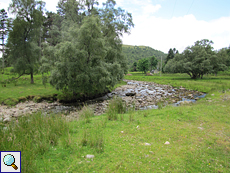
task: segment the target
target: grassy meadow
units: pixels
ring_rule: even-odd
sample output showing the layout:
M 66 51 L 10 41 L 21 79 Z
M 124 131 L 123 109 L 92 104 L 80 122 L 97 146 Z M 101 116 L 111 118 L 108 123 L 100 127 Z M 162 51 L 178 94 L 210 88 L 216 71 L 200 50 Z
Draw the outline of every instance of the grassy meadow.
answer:
M 40 113 L 19 118 L 17 122 L 13 122 L 6 124 L 0 123 L 0 150 L 11 151 L 9 150 L 22 151 L 22 172 L 44 172 L 49 173 L 58 172 L 62 173 L 87 172 L 226 172 L 230 172 L 230 76 L 224 74 L 215 76 L 205 76 L 203 80 L 192 80 L 186 75 L 182 74 L 170 75 L 166 74 L 162 75 L 146 76 L 140 73 L 132 73 L 132 76 L 125 76 L 125 79 L 148 81 L 163 84 L 168 84 L 178 87 L 182 86 L 186 88 L 200 91 L 207 92 L 207 96 L 193 104 L 185 105 L 177 107 L 168 106 L 162 109 L 152 110 L 135 111 L 131 110 L 125 111 L 124 106 L 121 101 L 117 98 L 110 104 L 106 114 L 99 116 L 94 116 L 92 110 L 87 107 L 83 108 L 80 114 L 81 118 L 79 121 L 66 121 L 65 116 L 61 114 L 45 116 Z M 17 90 L 19 86 L 25 86 L 22 84 L 17 86 L 5 87 L 5 92 Z M 35 92 L 39 92 L 36 84 L 31 86 Z M 87 154 L 94 155 L 94 158 L 87 158 Z M 57 92 L 48 85 L 44 91 L 49 87 L 52 91 Z M 170 144 L 164 144 L 167 140 Z
M 144 81 L 149 82 L 153 82 L 166 85 L 170 85 L 174 87 L 179 87 L 181 86 L 187 89 L 200 91 L 203 92 L 208 92 L 218 90 L 225 90 L 230 89 L 230 74 L 226 73 L 223 73 L 217 76 L 209 74 L 204 76 L 203 79 L 192 79 L 186 74 L 165 74 L 159 75 L 161 74 L 155 74 L 152 76 L 146 76 L 145 74 L 138 72 L 134 72 L 130 73 L 133 75 L 129 76 L 125 76 L 125 79 L 130 80 Z
M 0 74 L 0 104 L 4 104 L 9 106 L 13 106 L 22 101 L 29 100 L 33 99 L 35 102 L 39 101 L 44 98 L 46 100 L 50 100 L 50 101 L 54 100 L 49 98 L 53 98 L 61 100 L 66 100 L 70 99 L 67 94 L 64 94 L 60 91 L 58 91 L 52 86 L 48 83 L 45 84 L 47 85 L 43 85 L 42 79 L 42 75 L 40 74 L 35 74 L 34 77 L 34 84 L 30 84 L 30 77 L 29 75 L 25 75 L 16 80 L 12 80 L 12 78 L 16 78 L 19 76 L 16 74 L 14 74 L 10 72 L 11 68 L 5 68 L 5 74 Z M 109 89 L 112 90 L 115 88 L 125 84 L 122 80 L 116 85 L 114 87 Z

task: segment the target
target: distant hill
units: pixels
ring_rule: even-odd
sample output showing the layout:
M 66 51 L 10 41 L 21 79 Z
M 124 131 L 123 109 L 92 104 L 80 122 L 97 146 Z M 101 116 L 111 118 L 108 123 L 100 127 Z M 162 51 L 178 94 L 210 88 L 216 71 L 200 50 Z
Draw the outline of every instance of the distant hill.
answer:
M 128 66 L 131 67 L 131 65 L 135 62 L 136 62 L 140 59 L 150 57 L 154 55 L 160 62 L 160 60 L 162 55 L 162 58 L 163 62 L 166 58 L 167 54 L 163 53 L 162 51 L 156 50 L 150 47 L 146 46 L 135 46 L 127 45 L 123 45 L 123 53 L 126 57 L 128 61 Z

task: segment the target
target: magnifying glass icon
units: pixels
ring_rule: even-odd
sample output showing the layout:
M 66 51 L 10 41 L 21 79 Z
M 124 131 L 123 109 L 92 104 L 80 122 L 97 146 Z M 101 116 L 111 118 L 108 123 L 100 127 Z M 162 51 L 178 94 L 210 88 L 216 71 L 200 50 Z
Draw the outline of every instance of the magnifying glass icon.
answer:
M 15 159 L 13 155 L 9 154 L 8 154 L 4 156 L 3 160 L 4 164 L 8 166 L 12 166 L 16 171 L 18 168 L 14 163 L 15 163 Z

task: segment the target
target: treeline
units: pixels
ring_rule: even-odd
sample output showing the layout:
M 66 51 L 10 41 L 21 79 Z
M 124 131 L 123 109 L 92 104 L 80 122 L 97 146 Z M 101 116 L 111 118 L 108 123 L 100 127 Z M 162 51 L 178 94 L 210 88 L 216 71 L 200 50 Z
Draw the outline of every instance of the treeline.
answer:
M 173 73 L 187 73 L 192 79 L 203 78 L 203 75 L 208 74 L 215 74 L 215 75 L 220 71 L 224 71 L 229 70 L 230 64 L 230 47 L 226 48 L 223 48 L 217 51 L 214 51 L 212 46 L 213 42 L 212 41 L 207 39 L 203 39 L 203 40 L 198 41 L 197 40 L 193 46 L 189 46 L 181 53 L 180 53 L 174 48 L 175 49 L 170 49 L 167 56 L 164 67 L 164 72 Z
M 153 56 L 157 58 L 158 61 L 160 61 L 162 56 L 162 59 L 165 60 L 166 56 L 168 55 L 160 51 L 154 49 L 150 47 L 144 46 L 137 46 L 123 45 L 123 53 L 124 55 L 127 59 L 129 68 L 131 68 L 134 62 L 138 62 L 138 60 L 149 57 Z
M 43 79 L 44 85 L 47 81 L 57 89 L 75 94 L 88 95 L 104 92 L 109 87 L 113 87 L 118 81 L 122 79 L 127 70 L 127 62 L 122 52 L 122 42 L 120 37 L 125 33 L 129 33 L 131 29 L 134 25 L 132 19 L 132 15 L 121 8 L 116 8 L 116 2 L 113 0 L 107 0 L 99 9 L 99 4 L 97 0 L 60 0 L 57 5 L 57 13 L 45 11 L 45 2 L 38 0 L 12 0 L 9 7 L 9 11 L 17 17 L 14 20 L 9 18 L 1 13 L 1 27 L 3 59 L 3 69 L 6 64 L 13 67 L 13 71 L 20 76 L 27 74 L 31 76 L 31 83 L 34 83 L 33 75 L 38 71 L 43 74 Z M 7 37 L 7 42 L 5 45 L 4 41 Z
M 159 62 L 157 58 L 154 56 L 150 56 L 152 57 L 144 58 L 143 58 L 139 60 L 136 62 L 134 62 L 130 69 L 130 71 L 134 72 L 136 71 L 140 71 L 144 73 L 145 73 L 150 70 L 150 72 L 153 70 L 157 69 L 157 65 L 159 65 L 158 62 Z

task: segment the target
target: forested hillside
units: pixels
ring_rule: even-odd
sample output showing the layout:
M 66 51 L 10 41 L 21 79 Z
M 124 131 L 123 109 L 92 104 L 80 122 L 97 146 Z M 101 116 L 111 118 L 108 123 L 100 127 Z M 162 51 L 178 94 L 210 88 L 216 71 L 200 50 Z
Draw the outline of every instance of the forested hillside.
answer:
M 158 50 L 156 50 L 150 47 L 146 46 L 135 46 L 127 45 L 123 45 L 123 53 L 126 58 L 127 58 L 128 66 L 130 67 L 133 63 L 138 61 L 140 59 L 149 57 L 154 55 L 160 62 L 161 56 L 162 56 L 163 63 L 166 57 L 168 55 Z

